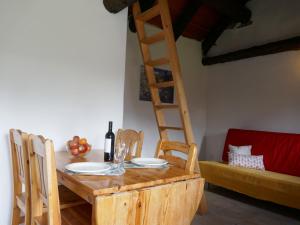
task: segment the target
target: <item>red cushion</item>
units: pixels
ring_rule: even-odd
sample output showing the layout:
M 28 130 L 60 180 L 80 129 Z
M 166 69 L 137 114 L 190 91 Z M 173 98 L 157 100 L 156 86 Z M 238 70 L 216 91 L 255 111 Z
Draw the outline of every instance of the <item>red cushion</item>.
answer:
M 266 170 L 297 176 L 300 176 L 300 134 L 294 134 L 273 132 L 259 131 L 248 130 L 234 129 L 229 129 L 227 135 L 224 147 L 223 155 L 222 159 L 227 162 L 228 160 L 228 146 L 229 144 L 237 146 L 248 145 L 252 145 L 251 154 L 256 155 L 263 155 L 264 159 L 264 163 Z

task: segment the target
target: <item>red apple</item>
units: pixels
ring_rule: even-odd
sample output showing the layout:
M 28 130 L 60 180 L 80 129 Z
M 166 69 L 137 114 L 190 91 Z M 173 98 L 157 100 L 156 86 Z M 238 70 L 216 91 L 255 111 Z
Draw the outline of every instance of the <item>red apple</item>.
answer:
M 77 156 L 79 153 L 79 149 L 75 148 L 76 149 L 71 149 L 71 153 L 75 156 Z
M 72 140 L 69 144 L 70 149 L 74 149 L 79 147 L 79 144 L 77 142 L 73 141 Z
M 74 142 L 79 143 L 80 139 L 80 137 L 78 136 L 74 136 L 73 139 Z

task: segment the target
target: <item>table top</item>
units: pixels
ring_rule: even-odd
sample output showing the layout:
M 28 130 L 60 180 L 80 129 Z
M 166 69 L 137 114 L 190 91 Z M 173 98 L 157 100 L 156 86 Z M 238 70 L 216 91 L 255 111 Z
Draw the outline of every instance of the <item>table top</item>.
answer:
M 56 157 L 56 162 L 57 172 L 59 179 L 65 181 L 62 183 L 71 184 L 79 190 L 84 191 L 93 196 L 122 192 L 129 191 L 154 186 L 165 184 L 173 182 L 199 178 L 201 174 L 195 173 L 190 173 L 180 168 L 171 165 L 167 168 L 161 169 L 154 168 L 140 169 L 141 168 L 136 169 L 132 168 L 126 170 L 125 174 L 121 176 L 113 176 L 79 175 L 66 173 L 64 168 L 66 164 L 77 162 L 103 162 L 103 150 L 92 150 L 85 158 L 75 158 L 65 151 L 55 153 Z

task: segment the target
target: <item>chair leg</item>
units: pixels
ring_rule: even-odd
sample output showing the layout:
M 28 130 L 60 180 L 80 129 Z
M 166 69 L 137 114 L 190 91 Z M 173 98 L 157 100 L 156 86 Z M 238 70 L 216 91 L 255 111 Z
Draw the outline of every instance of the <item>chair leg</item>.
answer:
M 31 215 L 30 214 L 26 214 L 24 221 L 24 225 L 31 225 L 31 217 L 30 219 Z
M 16 200 L 14 200 L 14 202 L 12 217 L 12 225 L 19 225 L 21 222 L 21 213 L 20 209 L 17 205 Z

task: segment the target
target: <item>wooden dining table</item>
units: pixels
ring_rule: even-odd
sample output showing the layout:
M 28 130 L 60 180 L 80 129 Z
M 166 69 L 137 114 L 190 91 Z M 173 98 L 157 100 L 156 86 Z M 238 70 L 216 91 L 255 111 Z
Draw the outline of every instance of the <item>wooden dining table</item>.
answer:
M 93 150 L 87 156 L 80 158 L 75 158 L 65 151 L 61 152 L 56 152 L 56 159 L 57 175 L 59 183 L 65 186 L 80 196 L 92 205 L 92 224 L 95 225 L 133 225 L 146 224 L 153 225 L 164 224 L 181 225 L 190 224 L 198 208 L 203 192 L 204 179 L 201 178 L 199 173 L 191 173 L 187 172 L 183 169 L 170 165 L 166 168 L 127 168 L 125 174 L 118 176 L 109 176 L 72 174 L 65 171 L 65 165 L 76 162 L 103 162 L 103 150 Z

